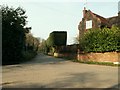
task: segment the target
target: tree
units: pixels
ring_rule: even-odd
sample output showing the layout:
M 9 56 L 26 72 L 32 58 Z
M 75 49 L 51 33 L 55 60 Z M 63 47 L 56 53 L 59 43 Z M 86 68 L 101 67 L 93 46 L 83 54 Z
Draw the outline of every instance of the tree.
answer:
M 39 39 L 39 38 L 34 37 L 31 33 L 27 33 L 26 36 L 26 49 L 24 50 L 29 51 L 33 51 L 37 52 L 39 47 L 40 42 Z
M 34 51 L 37 52 L 39 47 L 39 43 L 40 45 L 39 40 L 37 37 L 36 37 L 34 37 Z
M 17 9 L 11 8 L 10 8 L 7 6 L 0 6 L 0 10 L 2 13 L 2 45 L 3 50 L 2 50 L 3 55 L 2 59 L 3 57 L 3 64 L 6 64 L 17 63 L 21 60 L 22 54 L 23 49 L 24 51 L 25 43 L 25 33 L 29 32 L 29 28 L 27 27 L 25 27 L 27 23 L 26 18 L 28 17 L 25 14 L 25 9 L 24 11 L 21 7 L 15 8 Z
M 41 41 L 39 47 L 39 51 L 45 53 L 45 55 L 48 51 L 48 47 L 45 39 L 41 39 Z
M 79 38 L 78 34 L 75 38 L 74 36 L 74 44 L 79 44 Z

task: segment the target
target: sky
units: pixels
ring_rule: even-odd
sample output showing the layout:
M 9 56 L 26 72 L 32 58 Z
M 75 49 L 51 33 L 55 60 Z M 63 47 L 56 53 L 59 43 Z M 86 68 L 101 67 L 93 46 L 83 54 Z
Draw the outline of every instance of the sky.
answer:
M 120 13 L 120 2 L 119 0 L 118 6 L 118 10 Z
M 119 0 L 95 0 L 97 1 L 93 0 L 38 0 L 19 0 L 2 0 L 2 3 L 1 1 L 0 5 L 3 5 L 4 4 L 14 8 L 21 7 L 25 10 L 26 10 L 26 15 L 28 16 L 27 21 L 28 21 L 27 26 L 33 27 L 32 28 L 31 33 L 32 33 L 34 37 L 39 37 L 45 39 L 47 39 L 52 31 L 67 31 L 67 44 L 72 44 L 74 43 L 74 39 L 78 34 L 78 25 L 81 20 L 82 20 L 83 14 L 82 12 L 84 7 L 85 7 L 93 12 L 102 16 L 106 18 L 119 15 L 118 14 L 118 4 Z

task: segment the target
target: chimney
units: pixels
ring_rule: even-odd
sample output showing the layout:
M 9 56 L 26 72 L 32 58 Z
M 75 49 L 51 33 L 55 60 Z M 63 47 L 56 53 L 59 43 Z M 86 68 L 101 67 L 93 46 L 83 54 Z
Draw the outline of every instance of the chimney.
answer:
M 86 7 L 84 7 L 83 13 L 83 17 L 84 19 L 87 9 L 86 11 Z

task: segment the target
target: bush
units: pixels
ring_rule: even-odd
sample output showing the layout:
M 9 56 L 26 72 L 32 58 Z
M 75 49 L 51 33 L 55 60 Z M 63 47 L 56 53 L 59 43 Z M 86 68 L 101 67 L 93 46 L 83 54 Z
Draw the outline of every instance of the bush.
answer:
M 60 45 L 61 46 L 65 46 L 67 41 L 67 32 L 65 31 L 54 31 L 51 33 L 50 34 L 47 40 L 46 39 L 46 44 L 49 49 L 48 52 L 52 53 L 57 52 L 58 54 L 59 50 Z
M 67 37 L 67 32 L 65 31 L 55 31 L 51 33 L 50 34 L 50 35 L 48 39 L 47 40 L 47 45 L 49 46 L 53 46 L 51 47 L 55 46 L 59 46 L 66 45 Z
M 119 28 L 114 26 L 115 27 L 110 28 L 112 29 L 106 28 L 100 29 L 96 29 L 92 30 L 94 29 L 89 30 L 84 34 L 82 38 L 80 38 L 80 50 L 87 52 L 107 52 L 116 51 L 120 51 L 120 30 Z
M 20 61 L 23 62 L 30 60 L 36 56 L 38 54 L 34 51 L 24 51 L 22 52 L 23 56 L 23 60 Z

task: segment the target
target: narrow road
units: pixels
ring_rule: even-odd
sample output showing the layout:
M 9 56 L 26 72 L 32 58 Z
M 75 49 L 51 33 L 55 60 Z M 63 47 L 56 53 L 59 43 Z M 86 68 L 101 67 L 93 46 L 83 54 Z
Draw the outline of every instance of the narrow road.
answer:
M 118 81 L 118 67 L 107 66 L 93 65 L 84 64 L 72 62 L 71 61 L 58 58 L 54 58 L 50 56 L 47 56 L 42 54 L 38 54 L 33 60 L 25 63 L 14 65 L 7 65 L 2 67 L 2 85 L 4 89 L 4 87 L 11 88 L 107 88 L 116 87 L 117 89 Z

